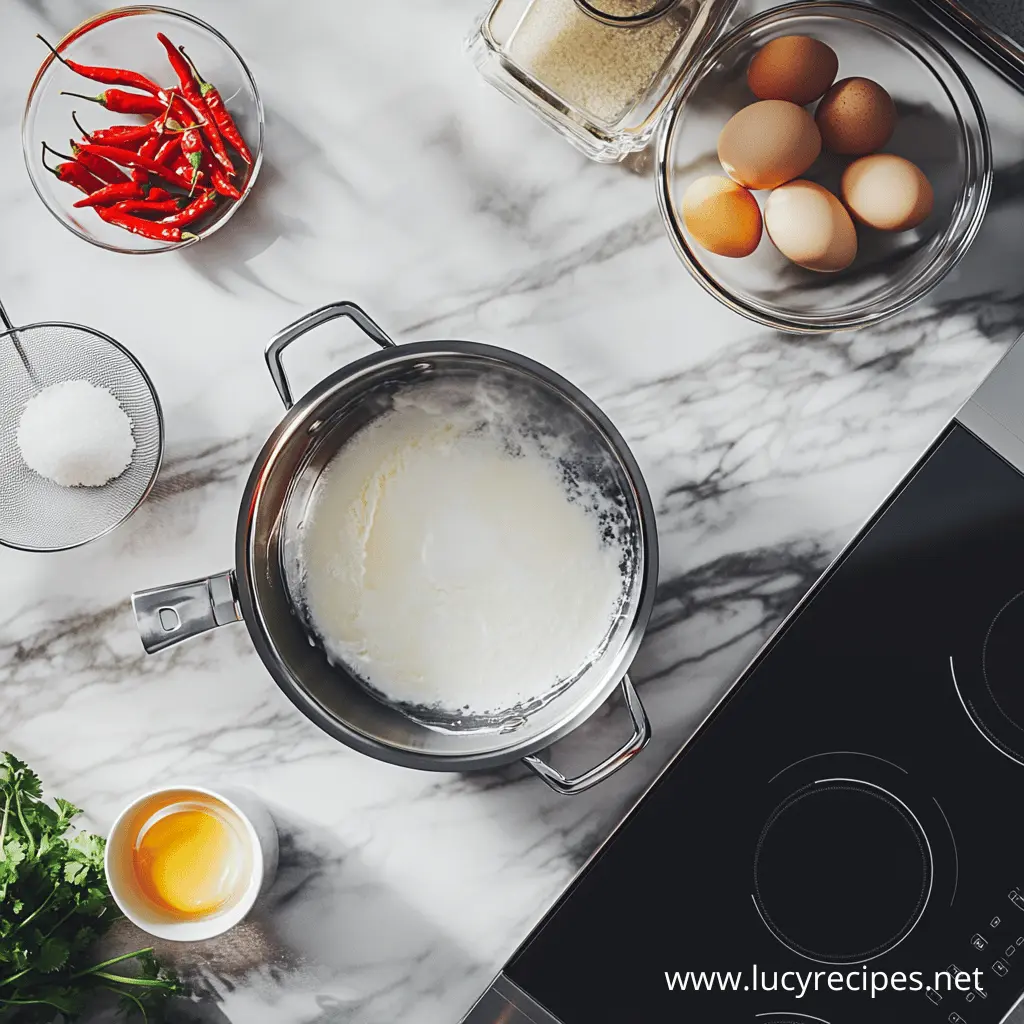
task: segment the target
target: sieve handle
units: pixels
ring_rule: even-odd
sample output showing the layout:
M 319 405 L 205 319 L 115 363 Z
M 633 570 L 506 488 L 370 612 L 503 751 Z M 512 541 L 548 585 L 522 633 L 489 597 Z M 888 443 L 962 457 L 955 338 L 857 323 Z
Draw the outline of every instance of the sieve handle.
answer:
M 566 777 L 537 755 L 523 757 L 523 762 L 532 770 L 551 788 L 562 795 L 573 796 L 581 793 L 604 781 L 622 768 L 646 747 L 651 737 L 650 720 L 635 688 L 627 674 L 621 680 L 621 687 L 632 722 L 633 734 L 625 744 L 600 764 L 576 777 Z
M 145 651 L 150 655 L 219 626 L 241 620 L 234 571 L 228 571 L 218 575 L 132 593 L 131 601 L 135 620 Z
M 373 341 L 382 348 L 394 347 L 394 343 L 391 339 L 362 308 L 352 302 L 342 301 L 324 306 L 312 312 L 285 328 L 274 337 L 266 347 L 265 356 L 270 374 L 286 409 L 290 409 L 295 404 L 290 383 L 282 362 L 283 352 L 290 344 L 306 333 L 321 325 L 337 318 L 348 317 Z

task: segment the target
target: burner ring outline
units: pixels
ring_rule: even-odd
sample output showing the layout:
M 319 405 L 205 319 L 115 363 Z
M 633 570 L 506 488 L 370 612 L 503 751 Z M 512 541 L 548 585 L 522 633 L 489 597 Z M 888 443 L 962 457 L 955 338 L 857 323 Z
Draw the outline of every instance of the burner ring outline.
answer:
M 1004 613 L 1012 605 L 1024 596 L 1024 591 L 1020 591 L 1003 605 L 993 618 L 986 633 L 982 648 L 982 672 L 986 687 L 994 705 L 1007 722 L 1020 732 L 1024 732 L 1024 727 L 1013 719 L 1003 707 L 996 695 L 988 672 L 987 661 L 988 650 L 994 629 Z
M 931 844 L 922 823 L 906 803 L 882 786 L 859 779 L 847 778 L 826 778 L 814 781 L 792 794 L 775 808 L 761 832 L 755 854 L 754 893 L 750 894 L 756 911 L 771 934 L 790 951 L 812 962 L 828 965 L 865 963 L 884 955 L 904 942 L 920 923 L 930 901 L 934 884 L 934 860 Z M 764 842 L 772 826 L 782 814 L 807 797 L 823 792 L 820 786 L 829 786 L 836 789 L 870 791 L 899 814 L 910 827 L 919 846 L 927 878 L 916 908 L 911 917 L 894 936 L 865 953 L 852 958 L 826 960 L 801 947 L 786 936 L 762 907 L 757 879 L 757 861 Z

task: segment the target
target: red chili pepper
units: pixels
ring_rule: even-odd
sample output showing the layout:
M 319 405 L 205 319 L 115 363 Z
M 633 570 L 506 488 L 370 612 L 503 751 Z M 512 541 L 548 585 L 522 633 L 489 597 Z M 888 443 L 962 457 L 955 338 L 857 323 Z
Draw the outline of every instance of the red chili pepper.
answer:
M 144 200 L 158 202 L 172 198 L 171 194 L 164 189 L 132 181 L 124 183 L 108 185 L 92 193 L 84 199 L 75 203 L 75 207 L 85 207 L 111 204 L 128 200 Z
M 181 135 L 181 151 L 192 169 L 192 179 L 189 187 L 194 188 L 200 172 L 204 154 L 208 151 L 197 128 L 188 128 Z
M 110 209 L 116 212 L 127 213 L 177 214 L 181 209 L 177 200 L 173 198 L 161 201 L 153 201 L 148 199 L 138 200 L 126 200 L 112 205 Z M 167 223 L 166 217 L 161 223 Z M 177 226 L 183 226 L 176 221 Z
M 138 235 L 159 241 L 178 242 L 195 238 L 194 234 L 181 231 L 180 227 L 154 222 L 106 207 L 96 207 L 96 211 L 103 220 Z
M 225 172 L 230 175 L 234 174 L 235 170 L 222 139 L 217 124 L 197 86 L 188 63 L 164 33 L 157 33 L 157 37 L 166 50 L 169 61 L 178 77 L 183 95 L 201 119 L 203 132 L 209 143 L 212 153 Z
M 62 90 L 60 94 L 71 96 L 100 104 L 112 112 L 128 114 L 155 115 L 162 115 L 167 105 L 166 98 L 162 101 L 158 96 L 142 95 L 111 88 L 95 96 L 90 96 Z
M 152 132 L 155 121 L 144 125 L 119 125 L 104 129 L 98 129 L 91 132 L 85 129 L 77 118 L 77 111 L 72 111 L 71 118 L 85 141 L 107 144 L 119 145 L 125 148 L 134 148 L 148 137 Z
M 93 193 L 103 188 L 103 182 L 76 161 L 68 160 L 52 168 L 45 163 L 46 151 L 55 152 L 44 142 L 42 146 L 42 161 L 44 168 L 60 180 L 72 185 L 88 195 Z
M 155 95 L 161 88 L 143 75 L 130 70 L 86 65 L 66 58 L 41 35 L 36 35 L 60 62 L 83 77 L 108 85 L 117 85 L 140 89 Z
M 153 159 L 160 145 L 161 137 L 157 134 L 152 134 L 143 144 L 138 151 L 138 156 Z M 140 168 L 134 168 L 131 174 L 132 179 L 137 182 L 145 182 L 148 180 L 149 172 Z
M 172 216 L 162 219 L 159 223 L 181 227 L 191 223 L 211 210 L 216 205 L 218 193 L 211 189 Z
M 251 153 L 232 116 L 226 107 L 219 91 L 212 83 L 203 80 L 195 64 L 181 46 L 180 51 L 185 58 L 198 85 L 200 94 L 221 133 L 236 150 L 245 162 L 251 165 L 253 161 Z
M 71 140 L 70 145 L 75 158 L 84 166 L 103 181 L 109 184 L 125 183 L 131 180 L 125 173 L 101 152 L 95 152 L 96 148 L 100 150 L 114 147 L 96 147 L 89 143 L 77 143 Z M 126 150 L 117 152 L 131 152 Z
M 179 152 L 171 160 L 168 166 L 173 173 L 180 179 L 177 184 L 184 188 L 190 188 L 193 176 L 193 171 L 191 166 L 183 155 Z M 201 171 L 196 180 L 197 185 L 206 178 L 206 174 Z
M 218 193 L 229 197 L 236 201 L 241 199 L 241 193 L 230 181 L 218 165 L 213 162 L 208 153 L 204 153 L 202 167 L 209 175 L 212 184 Z
M 131 168 L 137 168 L 151 173 L 174 184 L 178 183 L 177 179 L 171 170 L 156 162 L 153 158 L 143 156 L 130 150 L 117 147 L 86 143 L 76 147 L 84 153 Z
M 177 134 L 173 134 L 162 140 L 159 148 L 153 158 L 159 163 L 168 166 L 171 157 L 177 153 L 180 149 L 181 143 L 181 137 Z

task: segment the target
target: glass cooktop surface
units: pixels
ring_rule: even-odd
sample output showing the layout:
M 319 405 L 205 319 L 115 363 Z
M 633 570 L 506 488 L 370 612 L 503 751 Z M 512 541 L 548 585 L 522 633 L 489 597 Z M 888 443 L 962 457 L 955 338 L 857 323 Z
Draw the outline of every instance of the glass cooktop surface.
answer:
M 962 427 L 954 424 L 771 644 L 509 964 L 504 975 L 564 1024 L 713 1022 L 864 1024 L 997 1024 L 1024 993 L 1024 508 L 1024 477 Z M 947 986 L 942 973 L 958 971 L 961 983 Z

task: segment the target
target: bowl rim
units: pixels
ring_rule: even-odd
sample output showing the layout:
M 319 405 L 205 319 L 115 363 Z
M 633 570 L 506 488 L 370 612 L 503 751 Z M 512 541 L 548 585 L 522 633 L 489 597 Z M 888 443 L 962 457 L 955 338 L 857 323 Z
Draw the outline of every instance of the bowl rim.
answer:
M 173 941 L 203 941 L 218 937 L 241 923 L 251 912 L 262 891 L 270 866 L 253 816 L 238 802 L 238 787 L 230 785 L 222 789 L 195 783 L 171 783 L 150 788 L 137 794 L 120 812 L 106 833 L 103 866 L 111 897 L 124 916 L 142 931 L 157 938 Z M 144 916 L 137 908 L 145 900 L 133 900 L 127 897 L 119 882 L 118 873 L 114 867 L 114 858 L 123 846 L 123 832 L 133 816 L 153 798 L 172 794 L 198 794 L 223 805 L 238 819 L 247 841 L 252 862 L 247 883 L 237 902 L 196 918 L 167 919 Z
M 132 507 L 118 519 L 100 531 L 84 539 L 63 546 L 30 546 L 9 540 L 0 533 L 0 547 L 28 552 L 45 554 L 63 552 L 82 547 L 110 534 L 134 515 L 149 497 L 157 481 L 164 461 L 166 438 L 164 413 L 159 396 L 152 379 L 140 361 L 130 349 L 112 337 L 96 329 L 79 324 L 61 321 L 45 321 L 20 326 L 8 331 L 0 332 L 0 340 L 22 332 L 39 328 L 67 328 L 88 333 L 109 344 L 122 353 L 139 373 L 151 396 L 157 420 L 158 436 L 158 449 L 151 474 L 144 490 Z
M 688 71 L 676 90 L 659 134 L 656 151 L 655 184 L 663 222 L 677 255 L 700 286 L 734 312 L 764 326 L 792 334 L 822 334 L 873 326 L 907 309 L 940 283 L 966 254 L 980 230 L 987 211 L 993 183 L 992 145 L 988 120 L 978 94 L 961 66 L 941 42 L 900 16 L 856 0 L 797 0 L 750 17 L 724 36 Z M 748 37 L 753 30 L 774 24 L 784 25 L 789 19 L 813 15 L 841 20 L 857 20 L 876 31 L 880 30 L 869 19 L 892 24 L 897 42 L 904 43 L 901 33 L 935 54 L 963 88 L 977 120 L 980 140 L 980 155 L 977 177 L 964 179 L 957 205 L 974 192 L 974 206 L 961 238 L 952 249 L 943 249 L 933 258 L 911 288 L 881 308 L 856 310 L 842 315 L 774 313 L 739 297 L 708 272 L 687 239 L 672 201 L 671 157 L 677 130 L 693 92 L 731 47 Z M 962 139 L 968 135 L 960 108 L 950 97 Z
M 148 255 L 180 250 L 196 244 L 211 236 L 232 219 L 253 189 L 263 163 L 265 134 L 265 110 L 256 81 L 247 63 L 228 39 L 214 27 L 191 13 L 159 5 L 140 4 L 108 9 L 86 19 L 70 30 L 54 44 L 57 51 L 62 52 L 70 45 L 94 30 L 122 18 L 158 14 L 185 21 L 212 36 L 230 52 L 238 63 L 255 99 L 258 135 L 253 152 L 253 163 L 242 195 L 221 217 L 189 239 L 146 248 L 123 246 L 101 240 L 81 230 L 51 203 L 38 184 L 33 168 L 34 144 L 31 153 L 28 139 L 29 117 L 37 91 L 46 75 L 57 59 L 51 51 L 46 54 L 32 81 L 22 114 L 21 131 L 22 152 L 29 178 L 35 192 L 51 215 L 75 235 L 91 244 L 109 251 L 129 255 Z

